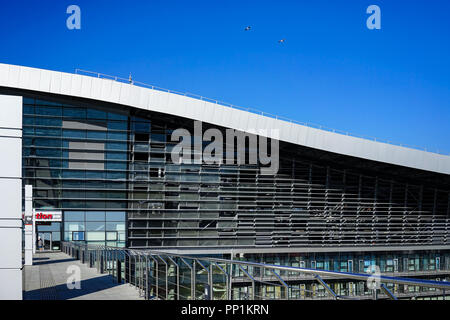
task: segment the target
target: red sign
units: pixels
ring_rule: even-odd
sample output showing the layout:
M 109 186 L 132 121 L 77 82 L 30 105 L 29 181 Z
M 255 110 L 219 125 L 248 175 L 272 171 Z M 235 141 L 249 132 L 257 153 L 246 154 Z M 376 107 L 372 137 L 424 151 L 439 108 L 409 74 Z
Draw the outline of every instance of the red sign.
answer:
M 61 222 L 62 220 L 62 215 L 61 211 L 37 211 L 36 209 L 35 214 L 35 221 L 38 222 Z
M 36 220 L 51 220 L 53 219 L 53 215 L 52 214 L 36 213 Z

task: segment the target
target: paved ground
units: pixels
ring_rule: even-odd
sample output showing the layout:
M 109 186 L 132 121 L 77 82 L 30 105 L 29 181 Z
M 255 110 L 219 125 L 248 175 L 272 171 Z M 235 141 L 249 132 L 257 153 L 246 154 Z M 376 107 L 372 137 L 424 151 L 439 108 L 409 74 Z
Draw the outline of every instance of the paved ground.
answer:
M 24 300 L 143 300 L 139 296 L 138 290 L 128 284 L 117 284 L 109 274 L 98 274 L 96 268 L 89 268 L 84 264 L 61 252 L 53 252 L 51 253 L 37 253 L 34 258 L 33 266 L 25 266 L 23 272 L 24 286 Z M 79 266 L 81 273 L 80 289 L 69 289 L 67 285 L 67 280 L 71 273 L 65 273 L 70 265 Z

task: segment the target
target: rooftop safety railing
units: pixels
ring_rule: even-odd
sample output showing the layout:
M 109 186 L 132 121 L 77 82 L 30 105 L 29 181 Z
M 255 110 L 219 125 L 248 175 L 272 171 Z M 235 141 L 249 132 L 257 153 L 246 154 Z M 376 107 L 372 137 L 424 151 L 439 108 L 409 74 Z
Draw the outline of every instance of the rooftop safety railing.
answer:
M 99 273 L 108 273 L 116 283 L 128 283 L 136 287 L 141 297 L 154 300 L 274 300 L 349 299 L 353 300 L 370 299 L 389 299 L 410 298 L 428 296 L 437 296 L 445 298 L 450 289 L 450 282 L 409 278 L 404 278 L 375 274 L 351 273 L 294 267 L 202 256 L 191 256 L 152 250 L 139 250 L 98 245 L 90 245 L 72 242 L 62 242 L 61 250 L 91 267 L 97 269 Z M 348 281 L 345 290 L 336 282 Z M 414 289 L 412 295 L 409 287 Z M 418 293 L 417 288 L 423 288 Z
M 431 150 L 423 147 L 404 144 L 368 136 L 354 134 L 344 131 L 308 122 L 302 122 L 285 117 L 265 112 L 254 108 L 242 107 L 232 104 L 214 99 L 209 98 L 199 95 L 187 92 L 181 92 L 163 88 L 156 86 L 133 80 L 130 75 L 128 79 L 96 72 L 79 69 L 75 69 L 75 74 L 89 76 L 103 79 L 107 79 L 118 82 L 136 85 L 154 90 L 185 96 L 223 106 L 272 118 L 313 128 L 335 133 L 378 142 L 409 148 L 445 155 L 450 155 L 450 153 L 438 150 Z

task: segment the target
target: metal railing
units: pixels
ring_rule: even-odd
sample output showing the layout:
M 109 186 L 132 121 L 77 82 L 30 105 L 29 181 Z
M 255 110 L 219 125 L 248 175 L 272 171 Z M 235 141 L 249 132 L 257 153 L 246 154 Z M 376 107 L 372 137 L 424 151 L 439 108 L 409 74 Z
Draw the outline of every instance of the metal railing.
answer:
M 96 72 L 79 69 L 75 69 L 75 74 L 83 75 L 98 78 L 112 80 L 118 82 L 136 85 L 154 90 L 185 96 L 223 106 L 260 115 L 272 118 L 313 128 L 340 134 L 374 141 L 419 150 L 445 155 L 450 155 L 450 153 L 437 150 L 437 151 L 418 146 L 414 146 L 400 143 L 393 142 L 388 140 L 379 139 L 375 137 L 354 134 L 344 131 L 308 122 L 303 122 L 277 115 L 265 112 L 254 108 L 242 107 L 218 100 L 187 92 L 183 92 L 167 89 L 137 81 L 132 80 L 131 75 L 128 79 Z
M 150 89 L 175 94 L 200 100 L 243 111 L 249 112 L 271 118 L 297 124 L 308 127 L 322 130 L 340 134 L 357 138 L 365 139 L 388 144 L 419 150 L 445 155 L 450 155 L 450 152 L 445 152 L 438 150 L 433 150 L 422 147 L 399 143 L 388 140 L 379 139 L 375 137 L 354 134 L 349 132 L 332 128 L 309 122 L 304 122 L 277 115 L 256 109 L 252 108 L 242 107 L 226 102 L 205 97 L 194 93 L 177 91 L 163 88 L 142 82 L 136 81 L 130 78 L 129 79 L 109 75 L 97 72 L 80 69 L 75 69 L 75 74 L 88 76 L 96 78 L 112 80 L 118 82 L 131 84 Z
M 281 299 L 285 300 L 300 299 L 386 299 L 409 298 L 422 295 L 427 296 L 432 295 L 446 298 L 446 291 L 450 290 L 450 282 L 367 274 L 351 273 L 275 265 L 244 261 L 201 256 L 191 256 L 151 250 L 138 250 L 97 245 L 89 245 L 71 242 L 62 242 L 61 250 L 91 267 L 97 269 L 99 273 L 108 273 L 116 283 L 128 283 L 136 287 L 140 296 L 146 299 L 171 300 L 254 300 Z M 336 280 L 346 281 L 350 284 L 345 292 L 336 292 Z M 428 288 L 418 293 L 418 288 Z M 302 275 L 302 280 L 298 281 L 300 275 Z M 412 294 L 410 288 L 414 289 Z

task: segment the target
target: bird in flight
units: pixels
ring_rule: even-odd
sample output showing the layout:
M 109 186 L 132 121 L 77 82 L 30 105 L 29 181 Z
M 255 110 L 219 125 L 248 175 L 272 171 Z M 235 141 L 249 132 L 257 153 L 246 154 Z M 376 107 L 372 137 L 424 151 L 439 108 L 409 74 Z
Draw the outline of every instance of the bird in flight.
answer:
M 251 30 L 251 26 L 248 26 L 243 30 L 247 31 Z
M 279 43 L 281 44 L 285 42 L 285 39 L 280 39 L 282 40 L 278 40 L 278 44 Z

